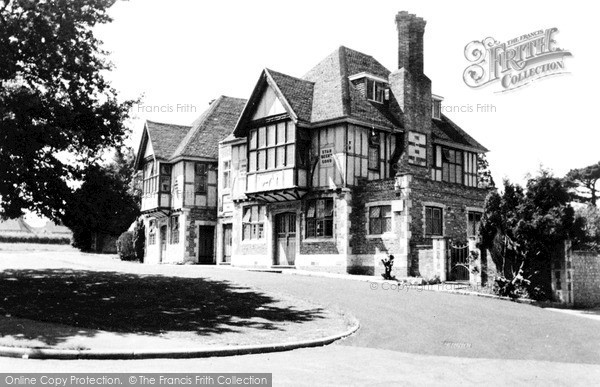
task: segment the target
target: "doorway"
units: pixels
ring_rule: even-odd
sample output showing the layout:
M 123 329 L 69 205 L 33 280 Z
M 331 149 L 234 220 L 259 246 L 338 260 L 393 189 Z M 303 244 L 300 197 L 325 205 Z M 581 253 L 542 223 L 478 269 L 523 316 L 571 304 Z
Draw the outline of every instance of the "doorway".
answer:
M 274 258 L 274 265 L 278 265 L 291 266 L 295 265 L 296 245 L 296 213 L 282 213 L 275 216 L 275 240 L 276 242 Z
M 232 224 L 223 224 L 223 252 L 222 263 L 231 263 L 232 243 Z
M 159 263 L 163 263 L 162 262 L 166 255 L 167 237 L 167 227 L 168 226 L 164 225 L 160 227 L 160 244 L 159 259 Z
M 199 226 L 198 259 L 198 264 L 214 264 L 214 226 Z

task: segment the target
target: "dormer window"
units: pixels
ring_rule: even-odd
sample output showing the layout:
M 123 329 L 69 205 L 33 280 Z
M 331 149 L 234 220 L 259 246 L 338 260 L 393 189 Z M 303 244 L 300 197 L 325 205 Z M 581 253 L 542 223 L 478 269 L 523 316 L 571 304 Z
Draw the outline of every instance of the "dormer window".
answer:
M 387 79 L 367 72 L 362 72 L 349 76 L 348 78 L 360 93 L 365 96 L 367 100 L 383 104 L 385 100 L 389 99 L 389 92 Z
M 432 118 L 440 120 L 441 118 L 441 103 L 443 99 L 443 98 L 439 96 L 433 95 L 432 98 Z
M 366 81 L 367 99 L 375 102 L 382 103 L 384 102 L 384 93 L 385 87 L 384 83 L 371 79 L 367 78 Z

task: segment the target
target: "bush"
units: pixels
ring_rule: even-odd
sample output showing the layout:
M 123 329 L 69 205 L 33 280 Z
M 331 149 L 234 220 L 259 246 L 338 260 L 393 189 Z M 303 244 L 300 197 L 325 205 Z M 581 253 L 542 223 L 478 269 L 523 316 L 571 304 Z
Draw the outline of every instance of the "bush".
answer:
M 133 240 L 136 258 L 138 262 L 143 262 L 144 255 L 145 241 L 145 230 L 143 222 L 141 220 L 137 220 L 133 233 Z
M 60 235 L 37 235 L 33 234 L 25 235 L 20 235 L 0 234 L 0 243 L 28 243 L 51 244 L 71 244 L 71 238 L 66 236 Z
M 120 235 L 116 243 L 117 247 L 117 251 L 120 259 L 124 261 L 136 261 L 136 257 L 134 245 L 134 237 L 133 232 L 127 231 Z

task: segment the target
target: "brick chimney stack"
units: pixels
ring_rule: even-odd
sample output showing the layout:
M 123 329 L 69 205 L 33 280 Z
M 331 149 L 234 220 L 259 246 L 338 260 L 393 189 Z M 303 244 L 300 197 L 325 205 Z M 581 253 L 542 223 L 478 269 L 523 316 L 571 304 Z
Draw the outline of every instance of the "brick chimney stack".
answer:
M 432 105 L 431 82 L 424 72 L 423 40 L 426 21 L 405 11 L 400 11 L 395 18 L 398 34 L 398 69 L 391 73 L 388 80 L 391 92 L 400 110 L 392 108 L 392 112 L 396 115 L 403 125 L 406 139 L 404 153 L 406 157 L 414 156 L 415 151 L 410 146 L 411 138 L 426 138 L 426 155 L 427 161 L 425 165 L 418 164 L 413 161 L 404 159 L 401 163 L 402 170 L 428 177 L 432 161 L 433 149 L 431 144 L 432 124 Z
M 415 75 L 423 73 L 423 37 L 426 25 L 426 21 L 420 17 L 402 10 L 396 16 L 396 22 L 398 34 L 398 69 L 405 68 Z

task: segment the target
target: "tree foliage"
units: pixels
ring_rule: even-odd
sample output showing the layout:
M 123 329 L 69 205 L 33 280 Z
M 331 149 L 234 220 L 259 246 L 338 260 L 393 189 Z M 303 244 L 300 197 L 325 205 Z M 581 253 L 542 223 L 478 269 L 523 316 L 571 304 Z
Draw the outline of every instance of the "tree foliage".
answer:
M 478 181 L 478 186 L 484 188 L 495 188 L 495 183 L 490 171 L 488 162 L 485 153 L 481 153 L 477 155 Z
M 74 190 L 70 182 L 100 172 L 89 168 L 100 158 L 107 147 L 120 146 L 127 133 L 124 122 L 133 101 L 119 102 L 115 91 L 105 79 L 103 75 L 111 66 L 93 33 L 93 26 L 112 21 L 106 12 L 115 0 L 35 0 L 0 0 L 0 216 L 13 218 L 21 215 L 26 208 L 56 221 L 66 209 L 66 199 Z
M 90 250 L 94 233 L 117 236 L 126 231 L 139 215 L 140 211 L 139 204 L 139 198 L 130 190 L 130 184 L 132 177 L 133 153 L 130 149 L 128 153 L 117 151 L 112 162 L 105 166 L 94 165 L 88 169 L 83 180 L 83 184 L 72 194 L 67 197 L 67 204 L 64 215 L 61 217 L 64 224 L 73 231 L 73 246 L 85 251 Z
M 569 170 L 564 179 L 573 200 L 583 203 L 589 203 L 594 206 L 596 206 L 598 191 L 597 193 L 596 185 L 600 177 L 600 162 L 583 168 Z
M 574 209 L 569 205 L 570 197 L 561 180 L 552 176 L 547 172 L 543 171 L 536 177 L 529 179 L 525 188 L 505 180 L 503 193 L 493 192 L 487 197 L 483 216 L 479 231 L 480 235 L 480 247 L 489 251 L 500 276 L 497 280 L 502 292 L 508 295 L 514 295 L 523 289 L 532 297 L 540 299 L 550 297 L 550 276 L 551 260 L 560 249 L 564 240 L 581 235 L 583 224 L 575 220 Z

